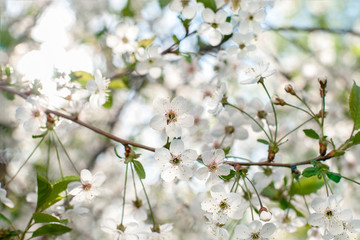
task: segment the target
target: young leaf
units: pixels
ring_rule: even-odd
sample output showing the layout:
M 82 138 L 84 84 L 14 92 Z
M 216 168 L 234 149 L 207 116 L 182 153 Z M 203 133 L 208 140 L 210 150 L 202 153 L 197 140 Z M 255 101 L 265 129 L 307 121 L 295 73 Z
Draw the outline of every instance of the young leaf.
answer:
M 160 8 L 162 9 L 168 5 L 171 1 L 172 0 L 158 0 Z
M 42 226 L 33 232 L 32 238 L 39 236 L 48 235 L 60 235 L 71 231 L 72 229 L 66 226 L 59 224 L 47 224 Z
M 290 190 L 290 195 L 292 196 L 296 194 L 299 195 L 308 195 L 312 193 L 314 193 L 322 187 L 324 183 L 324 181 L 319 179 L 317 176 L 313 176 L 308 178 L 307 177 L 303 177 L 299 178 L 299 180 L 293 184 Z
M 35 212 L 33 215 L 33 220 L 34 218 L 35 223 L 44 223 L 57 222 L 61 222 L 59 221 L 61 220 L 56 217 L 52 215 L 47 214 L 39 212 Z
M 236 172 L 234 170 L 230 170 L 230 171 L 229 175 L 224 175 L 219 177 L 224 180 L 229 180 L 233 178 L 235 176 Z
M 351 139 L 354 145 L 355 144 L 360 144 L 360 132 L 357 132 L 356 135 L 351 138 Z
M 225 155 L 229 154 L 229 153 L 231 149 L 231 147 L 229 146 L 225 148 L 223 148 L 223 150 L 225 154 Z
M 0 220 L 2 220 L 6 222 L 10 225 L 12 225 L 12 223 L 7 217 L 0 213 Z
M 312 129 L 305 129 L 303 130 L 305 134 L 305 135 L 311 138 L 316 139 L 320 139 L 320 136 Z
M 269 145 L 269 142 L 267 140 L 263 139 L 257 139 L 257 141 L 266 145 Z
M 305 169 L 304 170 L 302 173 L 303 176 L 307 178 L 317 175 L 319 173 L 319 169 L 315 167 L 309 167 Z
M 209 8 L 213 10 L 215 13 L 217 8 L 216 5 L 216 1 L 214 0 L 197 0 L 197 2 L 199 2 L 203 3 L 205 8 Z
M 77 71 L 75 72 L 71 72 L 69 75 L 71 79 L 71 81 L 75 81 L 81 84 L 82 87 L 86 87 L 87 82 L 90 80 L 94 80 L 94 76 L 89 73 L 82 71 Z
M 145 179 L 146 175 L 145 171 L 142 165 L 139 161 L 135 160 L 131 161 L 133 162 L 135 170 L 138 175 L 140 179 Z
M 340 179 L 341 181 L 342 176 L 336 173 L 331 172 L 327 172 L 326 174 L 330 180 L 335 181 L 333 182 L 339 183 Z
M 356 84 L 355 80 L 354 82 L 351 91 L 349 99 L 349 105 L 350 115 L 352 119 L 354 122 L 354 130 L 356 130 L 360 128 L 360 87 Z
M 104 108 L 108 108 L 108 109 L 112 107 L 113 101 L 113 99 L 112 92 L 109 92 L 109 96 L 107 100 L 103 105 Z
M 52 185 L 48 182 L 48 180 L 41 176 L 42 175 L 37 174 L 37 178 L 38 194 L 37 206 L 36 208 L 37 210 L 41 208 L 43 204 L 45 204 L 53 189 Z
M 111 80 L 111 82 L 109 84 L 109 88 L 112 89 L 122 89 L 127 88 L 127 87 L 123 79 L 122 78 L 119 78 Z

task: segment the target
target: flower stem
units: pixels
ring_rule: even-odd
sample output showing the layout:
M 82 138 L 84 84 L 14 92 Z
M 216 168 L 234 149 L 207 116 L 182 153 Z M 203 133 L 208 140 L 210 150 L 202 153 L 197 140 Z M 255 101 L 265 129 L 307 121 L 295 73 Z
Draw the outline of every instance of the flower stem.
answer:
M 134 188 L 136 201 L 137 200 L 138 200 L 137 190 L 135 181 L 135 177 L 134 172 L 133 165 L 130 165 L 131 169 L 132 176 Z
M 289 135 L 294 132 L 301 127 L 313 119 L 313 117 L 310 118 L 304 122 L 302 123 L 298 126 L 287 133 L 278 141 L 280 142 Z
M 125 178 L 124 187 L 123 202 L 122 209 L 121 224 L 122 225 L 123 225 L 124 213 L 125 208 L 126 192 L 127 182 L 128 168 L 128 164 L 126 164 Z
M 53 139 L 53 142 L 57 158 L 60 171 L 61 177 L 62 178 L 64 177 L 62 168 L 59 154 L 56 142 L 55 143 L 55 139 Z M 53 135 L 54 135 L 52 131 L 51 133 L 53 134 L 52 137 L 55 138 Z
M 259 194 L 257 190 L 252 182 L 249 178 L 245 176 L 245 177 L 251 184 L 258 198 L 260 205 L 261 209 L 263 206 L 263 205 Z
M 149 198 L 148 197 L 145 187 L 140 177 L 138 176 L 144 192 L 147 202 L 147 203 L 149 207 L 149 210 L 152 220 L 154 230 L 157 226 L 154 215 L 152 209 Z
M 275 126 L 274 141 L 275 143 L 277 138 L 278 124 L 277 115 L 275 107 L 273 103 L 270 95 L 263 81 L 260 81 L 260 82 L 264 89 L 270 101 L 274 114 Z
M 254 221 L 253 205 L 251 201 L 250 191 L 247 186 L 246 182 L 245 177 L 243 177 L 244 185 L 246 189 L 246 192 L 248 196 L 248 201 L 249 199 L 251 213 L 252 221 Z

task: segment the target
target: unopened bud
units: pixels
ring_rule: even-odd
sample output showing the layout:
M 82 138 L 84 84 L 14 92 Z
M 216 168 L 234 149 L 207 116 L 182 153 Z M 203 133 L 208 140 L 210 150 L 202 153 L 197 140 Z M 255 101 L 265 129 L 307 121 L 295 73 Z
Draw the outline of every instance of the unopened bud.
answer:
M 273 99 L 272 100 L 273 104 L 283 106 L 286 104 L 284 100 L 279 97 L 275 95 Z
M 235 170 L 238 171 L 243 167 L 239 164 L 236 164 L 234 167 Z
M 265 207 L 261 207 L 259 211 L 260 219 L 261 220 L 266 222 L 271 220 L 272 217 L 272 213 Z
M 325 141 L 319 141 L 319 152 L 321 156 L 325 156 L 327 149 L 327 142 Z
M 322 76 L 318 78 L 318 81 L 320 85 L 320 87 L 324 89 L 325 87 L 326 89 L 327 81 L 327 77 L 326 76 Z
M 291 84 L 289 84 L 285 86 L 285 90 L 286 92 L 292 94 L 290 95 L 295 95 L 295 92 Z

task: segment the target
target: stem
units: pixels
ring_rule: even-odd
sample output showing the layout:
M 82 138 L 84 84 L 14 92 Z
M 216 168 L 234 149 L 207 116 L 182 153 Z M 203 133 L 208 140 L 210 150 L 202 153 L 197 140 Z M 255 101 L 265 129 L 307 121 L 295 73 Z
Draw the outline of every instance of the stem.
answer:
M 321 108 L 322 112 L 321 121 L 321 139 L 323 138 L 324 134 L 324 126 L 325 110 L 325 89 L 322 90 L 324 91 L 322 95 L 323 95 L 322 98 L 322 104 Z
M 47 130 L 44 135 L 40 141 L 36 146 L 28 157 L 18 170 L 12 178 L 5 184 L 4 188 L 6 188 L 10 182 L 12 182 L 14 179 L 24 166 L 29 160 L 38 148 L 40 145 L 44 140 L 48 132 Z
M 122 212 L 121 221 L 121 225 L 123 225 L 124 214 L 125 206 L 126 189 L 127 185 L 127 181 L 128 167 L 128 162 L 126 165 L 125 177 L 124 190 L 123 199 Z
M 145 187 L 140 177 L 138 176 L 144 192 L 147 202 L 147 203 L 149 207 L 149 211 L 152 219 L 153 227 L 154 228 L 156 228 L 157 225 L 156 224 L 155 218 L 153 213 L 149 198 L 148 197 Z
M 329 197 L 329 192 L 327 183 L 326 178 L 324 173 L 322 173 L 322 175 L 326 189 L 327 197 Z
M 249 178 L 245 176 L 245 177 L 251 184 L 259 200 L 260 205 L 261 209 L 263 206 L 260 196 L 257 190 L 252 182 Z
M 309 112 L 304 109 L 288 103 L 286 103 L 284 104 L 288 106 L 304 112 L 311 116 L 313 118 L 315 118 L 313 114 Z
M 243 110 L 239 108 L 234 105 L 227 102 L 225 103 L 224 104 L 224 105 L 228 105 L 236 109 L 247 116 L 248 117 L 256 123 L 259 127 L 265 134 L 267 137 L 269 141 L 273 141 L 272 140 L 261 124 L 253 117 L 249 114 Z
M 65 147 L 57 134 L 55 130 L 53 130 L 54 133 L 64 152 L 71 164 L 74 169 L 79 176 L 80 174 L 80 173 L 77 169 L 74 163 L 71 159 Z
M 47 143 L 48 145 L 47 154 L 46 169 L 46 177 L 48 180 L 48 175 L 50 163 L 50 159 L 51 147 L 51 143 L 50 138 Z
M 343 178 L 356 184 L 360 185 L 360 182 L 358 182 L 354 180 L 344 176 L 340 176 Z
M 304 202 L 308 212 L 310 215 L 310 212 L 308 204 L 306 200 L 305 195 L 303 195 Z
M 263 81 L 260 81 L 260 82 L 264 89 L 270 101 L 274 114 L 275 126 L 274 141 L 275 143 L 276 141 L 278 128 L 278 124 L 277 115 L 274 104 L 273 103 L 270 95 Z
M 28 223 L 24 231 L 21 236 L 20 240 L 24 240 L 26 234 L 29 229 L 30 229 L 33 218 L 32 216 Z
M 226 158 L 232 158 L 246 160 L 244 161 L 252 162 L 252 160 L 242 157 L 232 156 L 226 156 Z
M 135 180 L 135 178 L 133 166 L 131 163 L 130 168 L 131 166 L 131 170 L 133 182 L 134 187 L 135 195 L 136 200 L 138 200 L 137 190 Z
M 53 143 L 55 148 L 57 158 L 60 171 L 61 177 L 61 178 L 65 177 L 63 176 L 63 172 L 62 168 L 59 154 L 56 142 L 55 143 L 55 139 L 54 139 Z M 52 136 L 54 138 L 56 137 Z M 52 131 L 51 133 L 53 133 Z
M 295 128 L 284 135 L 279 141 L 280 142 L 289 135 L 294 132 L 301 127 L 313 119 L 313 117 L 309 119 L 304 122 Z
M 248 201 L 249 199 L 251 213 L 252 219 L 252 221 L 254 221 L 253 206 L 252 202 L 251 201 L 250 191 L 247 186 L 246 182 L 245 177 L 243 177 L 244 185 L 246 189 L 246 192 L 248 196 Z
M 321 128 L 321 124 L 317 116 L 311 109 L 307 103 L 296 94 L 295 93 L 296 98 L 305 105 L 312 115 L 319 125 Z

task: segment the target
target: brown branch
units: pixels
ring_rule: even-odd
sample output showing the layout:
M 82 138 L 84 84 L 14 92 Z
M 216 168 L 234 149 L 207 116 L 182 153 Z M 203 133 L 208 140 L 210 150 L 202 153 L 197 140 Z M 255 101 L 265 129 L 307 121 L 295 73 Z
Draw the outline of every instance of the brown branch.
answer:
M 117 137 L 98 128 L 84 122 L 80 120 L 76 117 L 65 114 L 54 110 L 49 109 L 45 109 L 45 113 L 50 113 L 55 115 L 69 120 L 85 127 L 97 133 L 122 144 L 125 145 L 131 145 L 131 146 L 140 148 L 154 152 L 155 148 L 140 144 L 127 140 Z M 15 90 L 2 85 L 0 85 L 0 89 L 4 90 L 5 91 L 19 96 L 25 99 L 29 96 L 28 95 L 24 93 L 19 92 Z
M 355 36 L 360 37 L 360 33 L 354 31 L 350 29 L 335 29 L 316 27 L 270 27 L 269 30 L 274 31 L 283 31 L 302 32 L 313 32 L 318 31 L 336 34 L 350 34 Z

